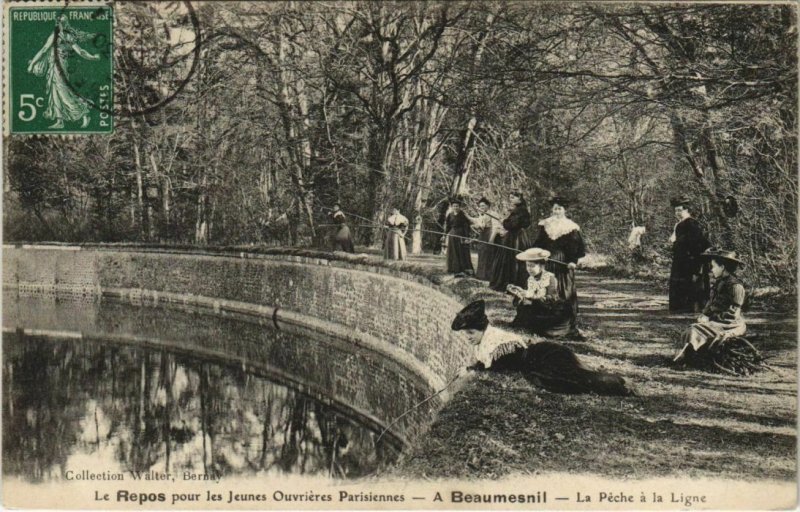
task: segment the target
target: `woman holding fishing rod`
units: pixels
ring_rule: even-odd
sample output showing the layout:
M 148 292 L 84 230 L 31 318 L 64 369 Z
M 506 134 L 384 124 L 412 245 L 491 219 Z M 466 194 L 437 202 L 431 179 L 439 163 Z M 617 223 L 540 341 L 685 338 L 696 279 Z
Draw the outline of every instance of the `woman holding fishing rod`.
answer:
M 560 299 L 565 300 L 570 304 L 571 314 L 563 327 L 568 333 L 573 335 L 578 334 L 576 323 L 578 308 L 575 281 L 575 270 L 578 260 L 585 256 L 585 245 L 578 225 L 566 217 L 566 207 L 568 203 L 564 198 L 555 197 L 550 200 L 551 210 L 551 216 L 539 222 L 540 231 L 532 246 L 550 251 L 550 257 L 546 264 L 545 269 L 555 275 L 558 285 L 558 292 Z
M 492 264 L 494 259 L 495 251 L 494 243 L 501 228 L 498 215 L 490 211 L 491 203 L 487 198 L 483 197 L 478 201 L 478 207 L 479 213 L 473 220 L 472 228 L 478 232 L 478 261 L 475 273 L 475 278 L 485 281 L 489 281 L 491 277 Z
M 529 239 L 525 229 L 531 225 L 531 219 L 527 204 L 520 192 L 515 191 L 510 193 L 509 198 L 512 208 L 508 215 L 502 222 L 502 232 L 501 247 L 496 247 L 491 273 L 490 286 L 494 290 L 504 292 L 509 284 L 520 286 L 525 286 L 528 278 L 525 262 L 516 259 L 516 254 L 530 247 Z
M 445 231 L 448 237 L 447 246 L 447 272 L 455 274 L 457 278 L 474 274 L 470 250 L 470 228 L 473 222 L 471 218 L 461 210 L 461 200 L 457 198 L 450 199 L 450 211 L 446 217 L 445 226 Z
M 336 202 L 328 214 L 336 230 L 331 238 L 331 243 L 334 251 L 341 251 L 354 253 L 354 245 L 350 229 L 347 223 L 347 219 L 338 202 Z
M 401 214 L 398 208 L 394 207 L 391 211 L 391 214 L 385 222 L 386 233 L 384 247 L 384 258 L 391 260 L 405 260 L 407 256 L 407 252 L 405 240 L 405 236 L 409 226 L 409 222 L 407 218 Z

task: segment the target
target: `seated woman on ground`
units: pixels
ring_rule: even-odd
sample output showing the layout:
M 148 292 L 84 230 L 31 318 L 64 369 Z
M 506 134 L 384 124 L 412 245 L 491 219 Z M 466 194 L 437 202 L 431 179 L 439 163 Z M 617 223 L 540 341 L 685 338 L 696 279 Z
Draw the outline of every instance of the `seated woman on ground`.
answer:
M 507 290 L 513 296 L 516 313 L 512 326 L 522 328 L 533 334 L 548 337 L 557 337 L 569 334 L 570 330 L 570 318 L 571 310 L 568 302 L 559 298 L 558 289 L 558 282 L 554 274 L 545 270 L 544 264 L 550 256 L 550 251 L 538 248 L 532 248 L 516 255 L 516 259 L 525 262 L 529 276 L 526 289 L 512 284 L 508 285 Z
M 697 354 L 705 352 L 712 348 L 721 346 L 726 340 L 744 335 L 746 331 L 746 324 L 740 312 L 745 300 L 746 292 L 744 285 L 735 275 L 737 270 L 742 264 L 735 252 L 710 248 L 701 254 L 701 258 L 710 259 L 712 277 L 714 284 L 711 296 L 698 320 L 682 335 L 683 347 L 673 361 L 677 363 L 683 362 Z
M 494 371 L 517 371 L 534 384 L 551 391 L 563 393 L 590 393 L 625 396 L 635 394 L 627 387 L 624 378 L 613 374 L 592 370 L 583 366 L 571 349 L 561 344 L 549 341 L 531 343 L 515 335 L 491 326 L 485 313 L 485 301 L 479 300 L 471 303 L 458 313 L 451 326 L 452 330 L 465 332 L 472 344 L 476 346 L 476 357 L 478 361 L 471 369 L 490 369 Z

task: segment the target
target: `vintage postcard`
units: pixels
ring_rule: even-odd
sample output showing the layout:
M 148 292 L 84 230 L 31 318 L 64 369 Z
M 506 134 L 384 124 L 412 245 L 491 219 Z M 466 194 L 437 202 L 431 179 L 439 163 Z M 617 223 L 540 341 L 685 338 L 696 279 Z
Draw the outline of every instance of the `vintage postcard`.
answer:
M 297 510 L 314 509 L 598 510 L 793 509 L 797 506 L 798 10 L 794 2 L 467 2 L 45 1 L 3 4 L 2 381 L 2 506 L 17 509 Z

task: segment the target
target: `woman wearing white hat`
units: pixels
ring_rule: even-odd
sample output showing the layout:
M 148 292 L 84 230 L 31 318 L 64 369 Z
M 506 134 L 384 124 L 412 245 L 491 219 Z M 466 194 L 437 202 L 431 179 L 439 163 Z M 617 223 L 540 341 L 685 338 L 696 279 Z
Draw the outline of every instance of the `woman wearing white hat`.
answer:
M 532 248 L 516 255 L 516 259 L 525 263 L 529 276 L 526 290 L 512 284 L 508 286 L 507 291 L 513 295 L 517 313 L 512 325 L 525 329 L 534 334 L 549 337 L 556 337 L 568 334 L 570 330 L 571 307 L 567 301 L 559 299 L 558 288 L 558 281 L 555 275 L 545 269 L 545 264 L 550 255 L 549 251 L 539 248 Z

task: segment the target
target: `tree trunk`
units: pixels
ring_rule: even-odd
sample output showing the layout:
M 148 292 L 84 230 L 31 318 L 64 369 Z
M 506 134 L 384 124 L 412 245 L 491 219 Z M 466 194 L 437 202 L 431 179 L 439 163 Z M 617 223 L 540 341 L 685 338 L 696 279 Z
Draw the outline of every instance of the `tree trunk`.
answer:
M 141 160 L 140 149 L 138 141 L 135 137 L 133 143 L 136 186 L 136 206 L 135 221 L 138 225 L 139 237 L 141 239 L 145 237 L 146 230 L 145 227 L 144 190 L 142 165 Z
M 716 149 L 708 129 L 704 127 L 699 128 L 700 132 L 697 138 L 703 152 L 698 153 L 690 142 L 689 130 L 678 114 L 672 114 L 671 119 L 674 136 L 681 155 L 688 161 L 696 182 L 700 185 L 701 189 L 713 212 L 713 218 L 719 226 L 719 231 L 714 238 L 719 239 L 720 243 L 727 246 L 731 246 L 733 238 L 733 229 L 724 211 L 722 202 L 716 191 L 722 186 L 718 183 L 720 174 L 724 174 L 724 170 L 719 161 L 712 164 L 712 160 L 717 158 Z

